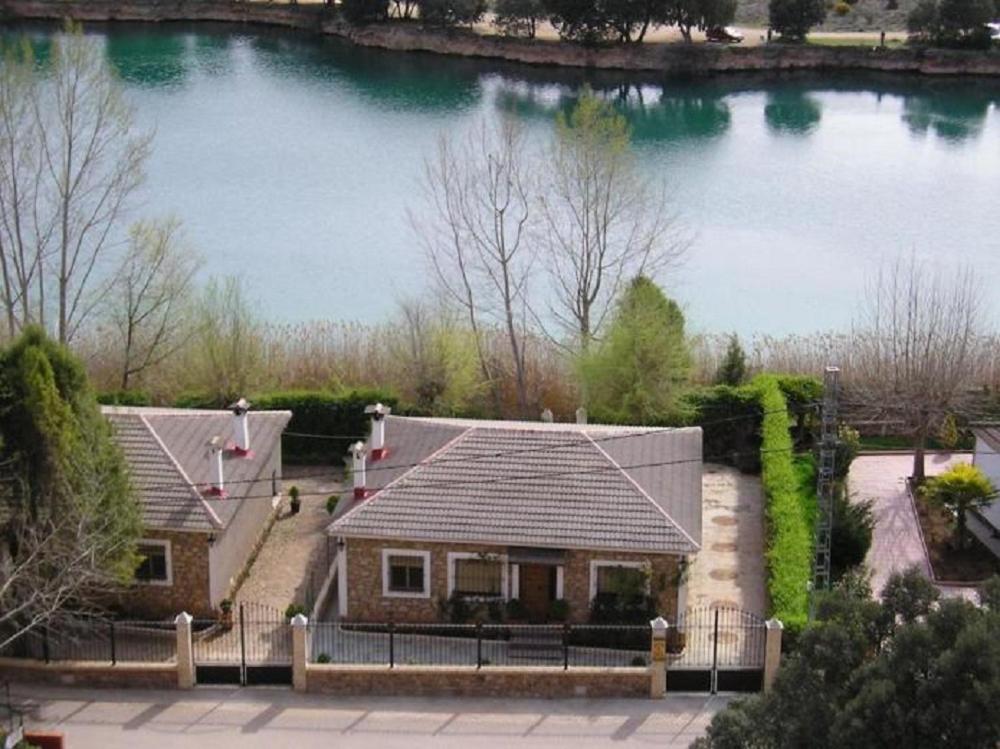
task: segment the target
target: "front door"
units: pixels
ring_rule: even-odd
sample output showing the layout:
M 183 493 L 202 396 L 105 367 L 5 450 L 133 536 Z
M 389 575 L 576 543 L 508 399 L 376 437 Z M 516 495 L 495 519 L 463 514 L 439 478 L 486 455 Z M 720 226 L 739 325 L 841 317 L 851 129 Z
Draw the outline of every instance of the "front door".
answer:
M 521 564 L 519 568 L 519 597 L 530 621 L 535 622 L 544 622 L 548 619 L 551 603 L 554 599 L 556 583 L 556 568 L 552 566 L 536 564 Z

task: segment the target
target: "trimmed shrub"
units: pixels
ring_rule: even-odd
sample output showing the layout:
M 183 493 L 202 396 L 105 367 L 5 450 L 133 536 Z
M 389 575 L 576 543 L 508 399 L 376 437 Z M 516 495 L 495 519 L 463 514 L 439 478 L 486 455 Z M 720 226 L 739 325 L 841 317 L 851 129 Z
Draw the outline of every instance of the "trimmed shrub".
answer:
M 816 502 L 814 494 L 815 462 L 811 456 L 795 456 L 793 443 L 789 429 L 790 421 L 785 398 L 776 376 L 760 375 L 751 383 L 758 391 L 763 413 L 761 455 L 762 479 L 766 505 L 767 537 L 766 542 L 767 582 L 772 614 L 792 630 L 798 630 L 806 623 L 809 599 L 808 584 L 811 579 Z
M 757 390 L 749 386 L 733 387 L 726 384 L 688 392 L 683 398 L 683 408 L 688 414 L 685 424 L 703 427 L 703 453 L 706 461 L 728 464 L 748 473 L 757 473 L 760 469 L 760 427 L 762 411 Z
M 835 499 L 833 528 L 831 536 L 831 574 L 834 581 L 839 580 L 849 571 L 863 563 L 871 545 L 873 530 L 875 524 L 871 500 L 851 503 L 845 493 L 841 490 Z
M 824 0 L 770 0 L 769 7 L 769 25 L 786 40 L 795 41 L 804 40 L 810 29 L 815 26 L 819 25 L 825 20 L 827 8 Z
M 286 620 L 290 620 L 300 614 L 305 615 L 307 612 L 304 606 L 300 604 L 292 603 L 287 606 L 284 613 Z
M 834 4 L 833 9 L 834 13 L 839 16 L 844 16 L 850 13 L 852 8 L 850 4 L 841 0 L 837 0 L 839 1 Z
M 115 391 L 97 394 L 97 402 L 102 405 L 125 406 L 152 406 L 152 398 L 147 392 L 141 391 Z

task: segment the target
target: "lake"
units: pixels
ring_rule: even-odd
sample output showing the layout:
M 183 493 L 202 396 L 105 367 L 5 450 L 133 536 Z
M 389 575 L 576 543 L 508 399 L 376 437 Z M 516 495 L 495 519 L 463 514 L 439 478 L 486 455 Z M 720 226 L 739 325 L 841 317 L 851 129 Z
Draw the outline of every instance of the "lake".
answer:
M 356 48 L 340 41 L 265 29 L 168 25 L 95 27 L 137 110 L 138 122 L 156 131 L 141 215 L 174 214 L 184 222 L 186 235 L 205 257 L 204 274 L 242 274 L 263 315 L 282 321 L 330 318 L 375 322 L 392 314 L 397 299 L 429 293 L 429 274 L 406 212 L 420 209 L 421 166 L 442 131 L 459 131 L 513 112 L 538 140 L 551 133 L 556 113 L 571 106 L 584 84 L 618 102 L 634 128 L 634 145 L 643 169 L 669 184 L 673 205 L 693 239 L 685 263 L 660 280 L 684 306 L 692 330 L 787 334 L 847 326 L 868 279 L 883 258 L 912 252 L 945 268 L 968 263 L 980 270 L 995 301 L 1000 275 L 1000 82 L 843 75 L 772 78 L 733 76 L 680 82 L 639 75 L 523 66 Z M 48 30 L 25 26 L 44 47 Z

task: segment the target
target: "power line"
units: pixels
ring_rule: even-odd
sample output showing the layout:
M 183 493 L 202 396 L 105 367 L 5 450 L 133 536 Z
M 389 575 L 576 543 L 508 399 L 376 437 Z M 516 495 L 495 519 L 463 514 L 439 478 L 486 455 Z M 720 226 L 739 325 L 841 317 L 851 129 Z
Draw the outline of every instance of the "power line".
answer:
M 537 446 L 501 450 L 471 457 L 443 457 L 432 462 L 436 465 L 451 462 L 467 464 L 504 457 L 527 455 L 542 452 L 548 452 L 565 447 L 573 447 L 590 443 L 602 443 L 618 440 L 672 432 L 685 427 L 664 427 L 660 428 L 634 427 L 635 431 L 629 431 L 629 426 L 613 427 L 624 431 L 620 434 L 617 433 L 585 439 L 579 438 Z M 775 409 L 757 414 L 746 414 L 716 419 L 691 426 L 703 427 L 752 419 L 786 411 L 788 409 Z M 366 474 L 380 471 L 409 470 L 429 463 L 424 459 L 419 461 L 408 463 L 385 464 L 378 462 L 366 465 Z M 150 485 L 144 486 L 145 490 L 190 489 L 193 484 L 178 482 L 176 483 Z M 226 485 L 248 484 L 269 480 L 270 477 L 225 481 Z M 323 474 L 316 474 L 315 478 L 340 478 L 340 472 L 330 472 Z M 324 438 L 328 435 L 308 435 L 304 433 L 291 433 L 296 436 Z M 588 431 L 581 428 L 579 432 Z M 598 427 L 607 425 L 592 425 Z

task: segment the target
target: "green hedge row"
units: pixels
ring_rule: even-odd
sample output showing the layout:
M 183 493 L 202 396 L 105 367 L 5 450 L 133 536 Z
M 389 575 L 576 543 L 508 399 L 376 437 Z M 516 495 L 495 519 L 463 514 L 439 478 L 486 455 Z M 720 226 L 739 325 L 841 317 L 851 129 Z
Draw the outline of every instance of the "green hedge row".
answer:
M 738 386 L 721 385 L 694 390 L 686 394 L 683 400 L 684 409 L 688 416 L 685 422 L 692 426 L 701 426 L 703 431 L 703 454 L 706 461 L 732 465 L 747 473 L 757 473 L 760 469 L 760 439 L 761 407 L 757 391 L 751 386 Z
M 757 391 L 763 415 L 761 427 L 761 470 L 766 506 L 767 535 L 766 539 L 767 581 L 772 616 L 779 619 L 793 632 L 801 628 L 807 621 L 809 597 L 808 584 L 811 579 L 816 508 L 814 489 L 815 465 L 811 455 L 796 456 L 790 429 L 793 423 L 779 378 L 772 375 L 760 375 L 751 383 Z
M 282 442 L 284 462 L 291 464 L 342 464 L 350 444 L 365 437 L 369 429 L 369 417 L 364 414 L 365 406 L 379 402 L 396 409 L 398 405 L 398 398 L 390 392 L 376 388 L 355 388 L 334 391 L 318 390 L 291 390 L 251 394 L 248 399 L 255 410 L 287 410 L 293 413 Z M 174 405 L 183 408 L 217 408 L 226 406 L 212 397 L 195 394 L 187 394 L 178 399 Z

